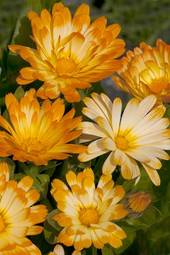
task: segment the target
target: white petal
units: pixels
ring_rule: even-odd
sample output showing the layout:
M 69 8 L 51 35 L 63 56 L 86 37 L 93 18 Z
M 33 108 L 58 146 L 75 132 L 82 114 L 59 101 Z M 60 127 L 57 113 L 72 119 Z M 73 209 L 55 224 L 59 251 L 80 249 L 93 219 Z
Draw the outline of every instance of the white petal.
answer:
M 103 101 L 107 107 L 108 113 L 109 111 L 111 115 L 112 107 L 112 102 L 108 96 L 103 93 L 101 93 L 101 97 Z
M 103 102 L 102 97 L 102 96 L 96 93 L 92 93 L 91 95 L 96 104 L 96 106 L 97 104 L 99 108 L 102 112 L 102 115 L 99 116 L 103 116 L 101 117 L 105 118 L 109 121 L 111 117 L 111 113 L 108 109 L 106 104 Z M 108 103 L 108 100 L 110 100 L 107 96 L 103 94 L 105 97 Z
M 129 157 L 124 153 L 119 150 L 117 150 L 115 154 L 114 160 L 119 162 L 119 164 L 121 167 L 121 171 L 122 175 L 125 179 L 129 179 L 130 180 L 135 178 L 139 176 L 140 175 L 140 171 L 138 166 L 136 162 L 136 161 Z
M 99 139 L 89 144 L 88 147 L 87 152 L 88 150 L 88 154 L 91 154 L 102 150 L 105 149 L 102 142 L 103 142 L 104 138 L 100 138 L 102 139 Z
M 105 116 L 106 111 L 103 107 L 102 110 L 98 104 L 97 104 L 95 100 L 89 97 L 86 97 L 84 100 L 84 102 L 88 108 L 89 109 L 93 111 L 91 112 L 94 112 L 96 116 L 103 116 L 101 117 L 106 118 L 106 114 Z M 95 97 L 96 98 L 97 96 L 96 95 L 98 94 L 92 94 L 94 98 Z
M 56 245 L 54 249 L 54 254 L 59 255 L 64 255 L 65 253 L 63 247 L 60 245 Z
M 139 104 L 138 111 L 139 111 L 139 115 L 142 117 L 143 117 L 152 109 L 155 104 L 157 100 L 157 98 L 153 95 L 149 95 L 151 96 L 148 96 L 142 100 Z
M 156 158 L 151 158 L 150 162 L 147 163 L 148 166 L 154 169 L 160 169 L 162 166 L 161 162 L 160 161 L 160 160 L 155 157 Z
M 130 127 L 131 129 L 134 125 L 138 120 L 137 118 L 136 120 L 136 118 L 138 106 L 138 102 L 139 103 L 137 99 L 134 98 L 130 100 L 126 106 L 122 115 L 120 126 L 120 130 L 125 130 Z
M 160 184 L 160 179 L 159 175 L 156 170 L 155 170 L 152 168 L 151 168 L 144 164 L 142 164 L 144 168 L 149 176 L 149 177 L 153 183 L 157 186 L 161 185 Z
M 112 111 L 112 127 L 114 135 L 115 136 L 116 136 L 119 130 L 120 121 L 121 117 L 122 105 L 121 99 L 120 98 L 116 98 L 113 102 Z
M 83 130 L 83 134 L 93 135 L 96 136 L 101 137 L 105 137 L 107 136 L 102 130 L 99 126 L 91 122 L 82 122 L 81 126 Z
M 98 139 L 98 137 L 93 135 L 83 134 L 79 137 L 79 143 L 83 143 L 91 141 Z
M 108 152 L 109 151 L 103 150 L 90 154 L 86 153 L 83 153 L 79 154 L 78 158 L 81 162 L 85 162 L 95 158 L 104 154 Z
M 113 161 L 114 157 L 114 152 L 112 152 L 107 158 L 104 163 L 102 169 L 103 174 L 108 175 L 112 174 L 116 168 L 116 166 Z
M 103 132 L 107 134 L 107 136 L 113 137 L 113 131 L 111 127 L 109 122 L 107 120 L 100 116 L 101 117 L 97 117 L 96 120 L 97 123 L 101 129 L 102 131 L 103 129 Z
M 110 138 L 103 138 L 102 143 L 103 143 L 103 147 L 108 150 L 110 151 L 114 151 L 116 148 L 114 141 Z

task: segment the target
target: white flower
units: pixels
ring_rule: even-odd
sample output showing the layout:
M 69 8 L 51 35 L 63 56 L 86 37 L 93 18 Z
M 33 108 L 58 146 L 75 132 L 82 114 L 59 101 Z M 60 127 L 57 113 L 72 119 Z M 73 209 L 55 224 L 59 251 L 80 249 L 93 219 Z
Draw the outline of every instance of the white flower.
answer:
M 102 94 L 100 95 L 93 93 L 91 98 L 87 97 L 84 101 L 87 107 L 82 110 L 84 114 L 94 122 L 86 121 L 82 123 L 84 137 L 82 137 L 84 142 L 92 141 L 88 146 L 87 152 L 79 154 L 79 160 L 83 162 L 88 161 L 106 153 L 111 152 L 107 158 L 103 166 L 103 174 L 110 174 L 115 170 L 117 165 L 120 165 L 122 176 L 126 179 L 133 179 L 140 176 L 140 170 L 137 163 L 139 161 L 148 174 L 152 182 L 156 185 L 160 185 L 160 179 L 156 170 L 161 168 L 162 165 L 159 159 L 169 160 L 169 155 L 164 150 L 170 150 L 170 131 L 168 128 L 169 124 L 169 120 L 163 117 L 166 109 L 163 105 L 155 106 L 156 101 L 156 97 L 152 95 L 148 96 L 140 102 L 136 98 L 131 99 L 123 111 L 122 110 L 122 104 L 121 99 L 117 98 L 112 102 L 106 95 Z

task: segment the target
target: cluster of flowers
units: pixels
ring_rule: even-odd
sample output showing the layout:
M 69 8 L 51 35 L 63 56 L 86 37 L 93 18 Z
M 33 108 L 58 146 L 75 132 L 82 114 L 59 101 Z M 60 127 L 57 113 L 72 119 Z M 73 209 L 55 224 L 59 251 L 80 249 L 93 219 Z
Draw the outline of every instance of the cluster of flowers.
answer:
M 139 213 L 143 212 L 151 202 L 151 198 L 146 192 L 139 192 L 126 195 L 123 186 L 114 184 L 112 174 L 119 165 L 123 179 L 139 181 L 141 172 L 145 170 L 152 182 L 156 185 L 160 185 L 160 178 L 157 171 L 161 168 L 161 160 L 169 160 L 169 154 L 164 150 L 170 150 L 170 140 L 169 119 L 164 117 L 166 108 L 163 104 L 170 100 L 170 46 L 159 39 L 155 48 L 143 43 L 132 51 L 127 52 L 126 56 L 120 59 L 124 51 L 125 44 L 123 40 L 117 38 L 121 27 L 117 24 L 107 26 L 106 17 L 101 17 L 91 23 L 89 15 L 89 7 L 83 3 L 76 11 L 73 17 L 67 7 L 60 3 L 55 3 L 50 14 L 46 9 L 41 11 L 40 15 L 32 11 L 28 14 L 31 24 L 36 49 L 18 45 L 10 45 L 9 49 L 14 53 L 18 53 L 24 60 L 30 63 L 30 67 L 21 68 L 17 83 L 21 85 L 26 85 L 37 80 L 44 81 L 43 85 L 37 91 L 31 87 L 19 101 L 12 93 L 5 95 L 5 104 L 10 118 L 0 117 L 0 156 L 4 158 L 10 156 L 20 162 L 31 162 L 36 165 L 47 165 L 50 160 L 63 160 L 76 153 L 80 162 L 89 161 L 104 154 L 108 154 L 102 168 L 102 173 L 96 187 L 94 171 L 90 168 L 86 168 L 77 174 L 69 169 L 66 175 L 67 185 L 62 181 L 56 178 L 52 182 L 51 194 L 57 203 L 58 211 L 53 218 L 62 228 L 57 238 L 58 243 L 75 248 L 74 255 L 79 254 L 84 249 L 93 246 L 101 250 L 106 243 L 115 248 L 122 246 L 122 241 L 128 234 L 114 222 L 127 216 L 130 212 Z M 39 192 L 32 188 L 33 178 L 26 176 L 18 182 L 10 179 L 10 173 L 8 165 L 4 159 L 0 164 L 0 255 L 41 255 L 40 250 L 26 236 L 31 235 L 36 235 L 42 232 L 43 228 L 37 224 L 44 222 L 47 216 L 47 208 L 43 205 L 34 205 L 39 199 Z M 117 97 L 113 102 L 104 94 L 93 93 L 83 99 L 85 106 L 82 111 L 86 119 L 82 122 L 82 117 L 74 117 L 75 113 L 73 108 L 65 114 L 65 102 L 77 102 L 82 99 L 78 91 L 88 89 L 93 83 L 114 74 L 113 79 L 118 86 L 134 96 L 123 110 L 121 99 Z M 50 254 L 63 255 L 65 250 L 58 244 Z M 60 94 L 64 96 L 64 99 L 59 98 Z M 69 143 L 76 139 L 77 143 Z

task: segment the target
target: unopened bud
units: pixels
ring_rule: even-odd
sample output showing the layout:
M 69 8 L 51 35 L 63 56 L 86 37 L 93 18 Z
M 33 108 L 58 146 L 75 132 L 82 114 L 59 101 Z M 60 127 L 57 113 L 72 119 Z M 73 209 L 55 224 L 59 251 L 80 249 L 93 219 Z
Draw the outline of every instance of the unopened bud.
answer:
M 127 208 L 131 214 L 136 214 L 136 217 L 139 213 L 139 215 L 145 211 L 151 203 L 152 199 L 150 194 L 146 192 L 135 192 L 137 193 L 132 193 L 127 196 L 126 204 Z

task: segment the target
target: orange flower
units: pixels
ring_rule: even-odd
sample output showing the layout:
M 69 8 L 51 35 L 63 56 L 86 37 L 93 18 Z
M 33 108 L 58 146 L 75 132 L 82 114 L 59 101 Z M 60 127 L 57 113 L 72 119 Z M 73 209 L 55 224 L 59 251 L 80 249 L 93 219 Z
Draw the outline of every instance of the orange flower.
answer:
M 124 196 L 125 192 L 122 186 L 118 185 L 114 186 L 111 175 L 102 175 L 96 188 L 95 185 L 95 177 L 92 169 L 88 168 L 76 175 L 73 171 L 69 171 L 66 176 L 68 186 L 64 184 L 61 180 L 55 179 L 52 184 L 52 194 L 57 203 L 57 206 L 60 211 L 54 216 L 54 220 L 63 228 L 58 236 L 58 242 L 62 243 L 67 246 L 74 246 L 76 251 L 80 251 L 85 248 L 88 248 L 93 245 L 98 249 L 102 249 L 105 244 L 109 244 L 116 249 L 123 245 L 122 240 L 126 237 L 126 233 L 116 224 L 114 222 L 125 217 L 128 213 L 123 204 L 119 203 Z
M 81 130 L 77 130 L 78 127 L 81 121 L 80 117 L 73 118 L 75 113 L 74 108 L 64 116 L 65 107 L 62 99 L 57 99 L 53 104 L 46 100 L 40 105 L 35 96 L 35 90 L 31 88 L 21 99 L 19 103 L 12 93 L 5 96 L 6 107 L 7 107 L 10 119 L 10 123 L 1 116 L 0 117 L 0 126 L 6 131 L 0 131 L 0 156 L 5 157 L 13 154 L 13 160 L 18 160 L 22 162 L 30 161 L 37 165 L 46 165 L 48 161 L 54 159 L 61 160 L 66 159 L 69 155 L 69 153 L 78 153 L 85 151 L 85 147 L 74 144 L 69 144 L 67 143 L 77 138 L 81 134 Z
M 116 84 L 122 89 L 128 92 L 134 96 L 141 100 L 148 95 L 155 94 L 158 100 L 158 101 L 169 102 L 170 100 L 170 46 L 161 40 L 157 40 L 156 47 L 152 47 L 144 43 L 141 43 L 139 48 L 135 48 L 134 51 L 128 51 L 127 55 L 122 60 L 122 68 L 118 72 L 118 77 L 116 74 L 113 78 Z
M 25 85 L 33 82 L 38 79 L 44 82 L 38 91 L 38 96 L 44 99 L 48 98 L 53 99 L 57 97 L 62 93 L 68 102 L 75 102 L 80 100 L 80 96 L 77 89 L 84 89 L 89 87 L 91 83 L 101 80 L 109 76 L 120 67 L 120 61 L 115 59 L 123 54 L 125 42 L 117 37 L 120 31 L 120 26 L 117 24 L 106 26 L 107 21 L 105 17 L 100 17 L 92 23 L 90 22 L 89 11 L 89 6 L 85 4 L 80 5 L 72 19 L 70 10 L 60 3 L 56 3 L 53 7 L 51 15 L 45 8 L 41 13 L 40 16 L 34 12 L 29 12 L 28 17 L 31 21 L 33 35 L 33 39 L 36 45 L 36 49 L 18 45 L 10 45 L 9 48 L 12 52 L 17 53 L 26 61 L 30 63 L 31 67 L 21 68 L 20 75 L 17 79 L 18 84 Z
M 26 237 L 29 235 L 36 235 L 42 232 L 43 228 L 41 226 L 35 225 L 44 221 L 47 214 L 46 206 L 42 205 L 32 205 L 38 201 L 40 195 L 37 191 L 31 188 L 33 183 L 33 179 L 29 176 L 27 176 L 20 180 L 18 184 L 15 180 L 9 180 L 9 169 L 7 163 L 1 161 L 0 166 L 0 255 L 7 255 L 41 255 L 40 250 Z

